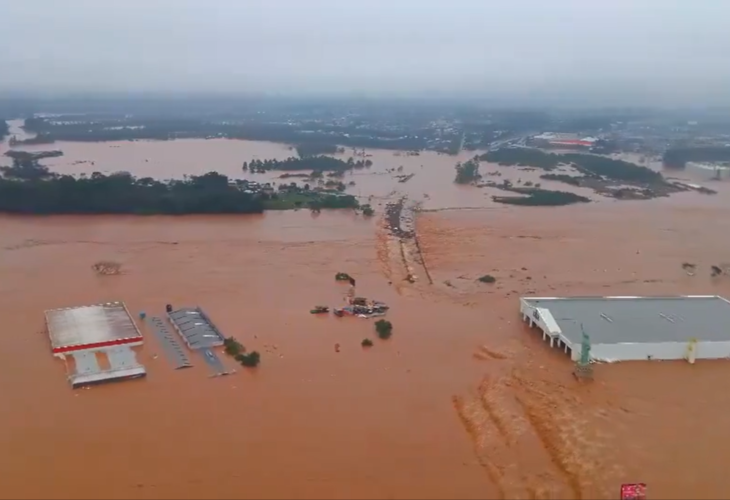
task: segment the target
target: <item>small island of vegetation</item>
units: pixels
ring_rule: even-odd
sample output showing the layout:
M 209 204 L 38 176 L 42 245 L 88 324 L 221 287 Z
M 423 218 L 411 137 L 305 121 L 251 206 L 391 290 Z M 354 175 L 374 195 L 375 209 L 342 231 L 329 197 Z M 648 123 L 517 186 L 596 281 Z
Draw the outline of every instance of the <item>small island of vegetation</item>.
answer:
M 344 153 L 345 149 L 334 144 L 320 143 L 304 143 L 302 144 L 298 144 L 295 148 L 300 158 L 318 156 L 331 154 Z
M 590 199 L 570 192 L 545 190 L 537 188 L 514 188 L 510 190 L 525 196 L 493 196 L 492 198 L 495 202 L 499 203 L 524 206 L 560 206 L 578 203 L 585 203 L 590 202 Z
M 560 182 L 571 185 L 579 187 L 582 185 L 581 181 L 581 177 L 564 174 L 544 174 L 540 176 L 541 179 Z
M 537 149 L 523 148 L 502 148 L 482 154 L 478 159 L 506 166 L 523 166 L 539 168 L 545 170 L 552 170 L 562 164 L 570 165 L 586 176 L 593 177 L 600 176 L 616 181 L 644 184 L 657 184 L 664 183 L 663 175 L 646 167 L 623 161 L 590 154 L 570 153 L 562 154 L 546 153 Z
M 26 162 L 36 162 L 42 159 L 47 158 L 58 157 L 63 156 L 63 152 L 58 150 L 48 151 L 41 151 L 33 152 L 13 150 L 9 150 L 4 154 L 14 160 Z
M 479 158 L 477 157 L 463 163 L 460 162 L 455 166 L 456 174 L 454 182 L 458 184 L 471 184 L 477 181 L 481 178 L 479 171 Z
M 343 172 L 354 169 L 368 168 L 372 166 L 372 160 L 355 160 L 350 158 L 346 161 L 327 156 L 308 156 L 300 158 L 291 157 L 284 160 L 276 160 L 272 159 L 262 160 L 255 160 L 243 163 L 242 170 L 254 173 L 264 173 L 271 170 L 294 171 L 310 170 L 314 172 Z
M 668 168 L 681 169 L 685 168 L 687 162 L 693 161 L 702 162 L 725 162 L 730 161 L 730 147 L 726 146 L 707 146 L 703 147 L 690 147 L 669 149 L 664 153 L 663 158 L 664 166 Z

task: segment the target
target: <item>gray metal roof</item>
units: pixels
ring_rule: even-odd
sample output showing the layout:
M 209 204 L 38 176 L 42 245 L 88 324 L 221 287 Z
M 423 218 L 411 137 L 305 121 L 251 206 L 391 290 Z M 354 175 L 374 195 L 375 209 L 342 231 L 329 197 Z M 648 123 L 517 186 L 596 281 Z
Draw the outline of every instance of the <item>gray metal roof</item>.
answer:
M 197 307 L 195 308 L 182 308 L 174 311 L 168 314 L 170 320 L 177 329 L 191 349 L 198 349 L 219 346 L 223 344 L 225 338 L 201 309 Z
M 125 306 L 122 302 L 111 302 L 88 306 L 63 308 L 45 311 L 48 332 L 54 349 L 85 345 L 131 338 L 141 338 L 141 335 Z
M 542 298 L 522 297 L 530 306 L 548 309 L 567 340 L 577 345 L 582 340 L 581 323 L 592 344 L 659 342 L 686 342 L 693 338 L 702 341 L 730 341 L 730 302 L 720 296 L 683 296 L 679 297 L 591 297 L 569 298 Z

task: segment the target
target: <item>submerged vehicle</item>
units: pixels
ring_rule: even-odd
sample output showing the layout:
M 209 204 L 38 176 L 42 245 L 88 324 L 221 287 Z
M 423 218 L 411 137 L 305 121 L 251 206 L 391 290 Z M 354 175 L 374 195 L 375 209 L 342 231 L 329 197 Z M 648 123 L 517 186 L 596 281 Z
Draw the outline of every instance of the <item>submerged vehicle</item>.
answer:
M 310 310 L 311 315 L 312 314 L 325 314 L 329 312 L 329 307 L 325 306 L 315 306 L 314 308 Z
M 363 305 L 352 305 L 346 306 L 340 309 L 336 309 L 333 311 L 336 316 L 341 317 L 345 315 L 367 318 L 382 316 L 384 316 L 389 308 L 390 307 L 383 303 L 375 302 L 370 305 L 365 306 Z

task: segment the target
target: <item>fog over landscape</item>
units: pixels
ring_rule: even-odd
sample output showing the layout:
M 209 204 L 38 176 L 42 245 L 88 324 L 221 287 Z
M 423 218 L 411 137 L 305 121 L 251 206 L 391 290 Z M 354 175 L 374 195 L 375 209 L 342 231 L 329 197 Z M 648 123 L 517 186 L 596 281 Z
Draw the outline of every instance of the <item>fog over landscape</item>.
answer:
M 722 91 L 730 82 L 730 40 L 726 28 L 730 5 L 720 0 L 616 0 L 609 2 L 519 0 L 515 1 L 435 0 L 219 0 L 91 1 L 1 0 L 0 30 L 4 39 L 18 42 L 0 53 L 0 92 L 116 92 L 335 93 L 378 95 L 469 96 L 525 102 L 674 105 L 727 103 L 729 98 Z

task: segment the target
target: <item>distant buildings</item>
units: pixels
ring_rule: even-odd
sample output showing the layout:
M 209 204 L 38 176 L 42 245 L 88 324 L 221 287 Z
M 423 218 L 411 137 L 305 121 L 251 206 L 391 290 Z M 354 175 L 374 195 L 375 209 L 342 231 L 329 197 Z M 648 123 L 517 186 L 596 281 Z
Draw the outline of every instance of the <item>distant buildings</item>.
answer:
M 529 145 L 537 147 L 565 149 L 588 149 L 594 146 L 598 139 L 594 137 L 582 137 L 574 133 L 544 133 L 534 136 L 529 139 Z

